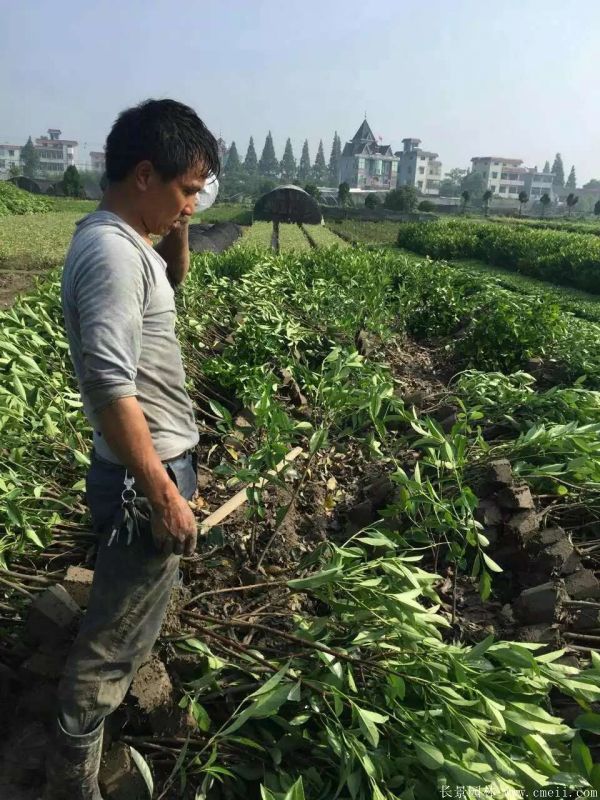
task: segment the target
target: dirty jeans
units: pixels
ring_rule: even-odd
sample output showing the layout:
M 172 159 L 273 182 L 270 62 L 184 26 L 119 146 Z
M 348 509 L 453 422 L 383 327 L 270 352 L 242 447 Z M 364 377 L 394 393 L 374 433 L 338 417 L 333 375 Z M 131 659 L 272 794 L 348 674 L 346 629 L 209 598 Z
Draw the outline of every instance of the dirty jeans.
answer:
M 139 526 L 132 536 L 121 522 L 122 492 L 124 488 L 125 468 L 105 461 L 93 453 L 86 481 L 86 496 L 99 546 L 90 598 L 78 635 L 70 652 L 59 688 L 59 718 L 66 731 L 74 735 L 83 735 L 95 729 L 122 701 L 138 668 L 149 655 L 158 636 L 171 591 L 179 573 L 179 556 L 161 554 L 154 545 L 149 522 L 149 506 L 146 497 L 138 501 L 143 513 L 137 517 Z M 165 468 L 184 498 L 191 500 L 196 489 L 196 455 L 189 453 L 165 463 Z M 116 526 L 118 533 L 111 535 Z

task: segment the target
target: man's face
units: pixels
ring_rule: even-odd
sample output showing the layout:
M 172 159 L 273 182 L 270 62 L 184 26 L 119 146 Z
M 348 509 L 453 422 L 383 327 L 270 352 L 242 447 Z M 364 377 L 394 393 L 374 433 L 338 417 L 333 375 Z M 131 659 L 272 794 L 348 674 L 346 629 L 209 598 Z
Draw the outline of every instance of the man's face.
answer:
M 203 189 L 206 179 L 202 163 L 180 176 L 165 182 L 158 174 L 151 165 L 143 181 L 143 189 L 141 196 L 143 222 L 149 233 L 157 235 L 165 235 L 178 223 L 190 217 L 195 211 L 197 193 Z M 138 182 L 138 188 L 142 187 Z

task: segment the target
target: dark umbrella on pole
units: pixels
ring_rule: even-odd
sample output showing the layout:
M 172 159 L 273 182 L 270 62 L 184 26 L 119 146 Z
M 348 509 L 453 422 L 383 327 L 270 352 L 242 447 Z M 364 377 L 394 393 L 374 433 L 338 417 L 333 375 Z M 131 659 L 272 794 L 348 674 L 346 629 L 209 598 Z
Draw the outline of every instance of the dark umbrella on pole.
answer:
M 261 196 L 257 201 L 254 207 L 254 220 L 273 221 L 273 227 L 272 246 L 274 250 L 279 251 L 279 223 L 319 224 L 323 221 L 319 206 L 314 198 L 301 188 L 294 185 L 285 185 L 276 188 Z

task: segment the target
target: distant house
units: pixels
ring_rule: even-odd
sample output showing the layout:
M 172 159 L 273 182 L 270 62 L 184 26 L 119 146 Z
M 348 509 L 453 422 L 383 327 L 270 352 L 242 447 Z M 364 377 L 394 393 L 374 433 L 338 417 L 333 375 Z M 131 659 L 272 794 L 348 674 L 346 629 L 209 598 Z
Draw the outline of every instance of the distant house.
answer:
M 530 168 L 523 166 L 523 161 L 519 159 L 493 156 L 471 158 L 472 170 L 482 175 L 485 189 L 490 189 L 499 197 L 517 199 L 520 192 L 525 191 L 532 200 L 538 200 L 545 192 L 554 201 L 553 174 L 538 171 L 537 167 Z
M 48 136 L 41 137 L 35 140 L 34 144 L 39 156 L 39 169 L 41 172 L 63 174 L 67 167 L 75 164 L 77 157 L 78 142 L 71 140 L 62 140 L 60 137 L 62 132 L 58 129 L 48 129 Z
M 62 140 L 60 129 L 48 129 L 48 135 L 33 140 L 34 147 L 37 152 L 39 160 L 38 170 L 40 174 L 55 175 L 57 179 L 62 176 L 67 167 L 76 163 L 78 142 L 73 140 Z M 22 168 L 21 155 L 24 145 L 0 144 L 0 179 L 9 175 L 11 167 Z
M 96 172 L 102 174 L 105 170 L 105 151 L 90 151 L 89 155 L 90 159 L 90 163 L 91 171 Z
M 362 123 L 352 139 L 345 144 L 340 159 L 340 182 L 346 182 L 351 188 L 366 189 L 376 189 L 387 191 L 396 187 L 399 158 L 394 155 L 390 145 L 383 145 L 378 143 L 366 119 Z
M 22 145 L 0 144 L 0 179 L 9 176 L 11 167 L 20 167 L 20 156 L 22 148 Z
M 422 140 L 415 138 L 403 138 L 403 151 L 396 152 L 399 162 L 397 181 L 398 186 L 410 185 L 415 187 L 423 195 L 438 195 L 442 176 L 442 163 L 438 159 L 438 153 L 422 150 L 419 146 Z

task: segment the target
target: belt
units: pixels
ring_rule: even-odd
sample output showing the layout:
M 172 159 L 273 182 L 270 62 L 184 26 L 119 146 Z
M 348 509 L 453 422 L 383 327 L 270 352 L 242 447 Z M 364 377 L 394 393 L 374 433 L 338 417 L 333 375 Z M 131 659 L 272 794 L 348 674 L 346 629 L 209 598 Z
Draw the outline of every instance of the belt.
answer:
M 95 448 L 92 448 L 94 458 L 103 463 L 109 464 L 114 467 L 120 467 L 125 468 L 125 465 L 120 463 L 111 461 L 98 454 Z M 187 449 L 178 455 L 167 460 L 160 462 L 164 465 L 167 465 L 173 462 L 185 457 L 189 455 L 193 455 L 195 451 L 192 449 Z

